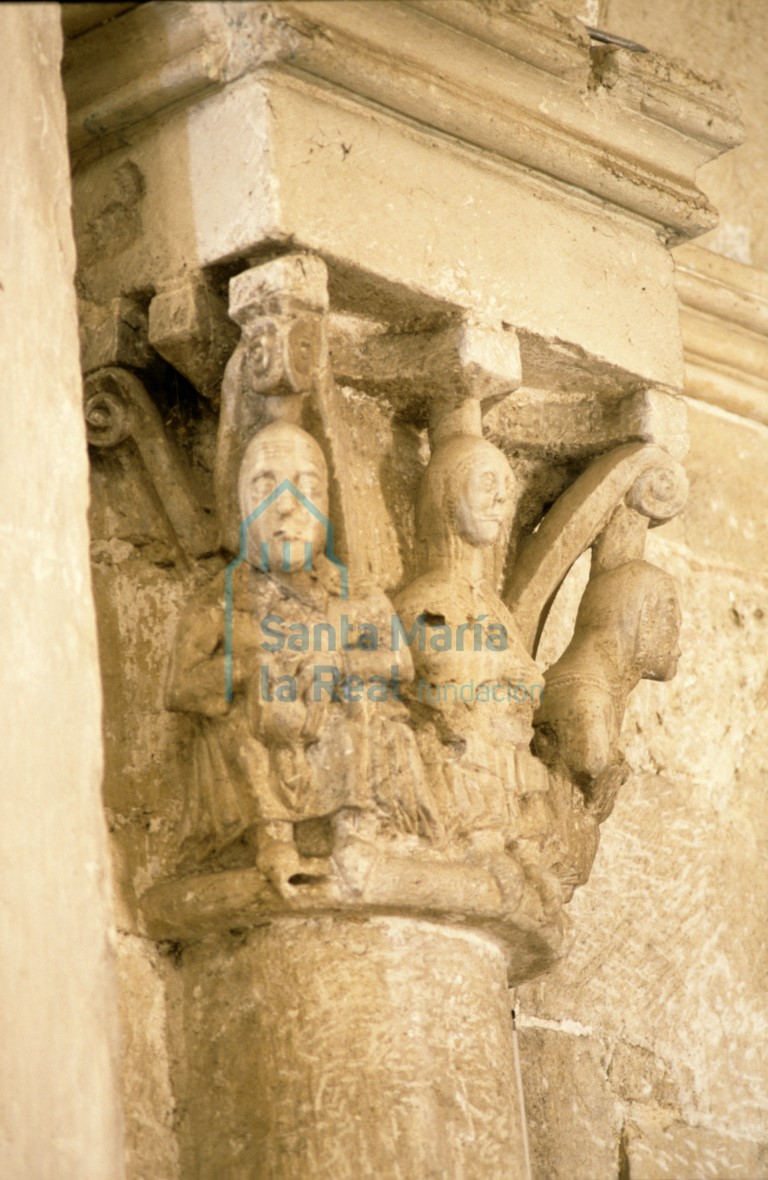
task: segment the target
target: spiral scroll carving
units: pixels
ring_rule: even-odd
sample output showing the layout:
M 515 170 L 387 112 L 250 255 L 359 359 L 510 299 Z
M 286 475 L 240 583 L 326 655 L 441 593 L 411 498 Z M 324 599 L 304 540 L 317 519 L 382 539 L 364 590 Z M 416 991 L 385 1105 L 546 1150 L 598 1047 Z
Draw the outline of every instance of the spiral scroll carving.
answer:
M 672 518 L 680 512 L 684 506 L 688 495 L 688 481 L 685 471 L 680 464 L 670 461 L 667 465 L 652 467 L 638 476 L 628 493 L 626 499 L 627 505 L 655 523 L 662 523 Z
M 114 447 L 125 440 L 132 432 L 131 407 L 117 381 L 108 374 L 97 374 L 86 379 L 85 388 L 85 415 L 87 439 L 90 444 L 102 448 Z
M 623 503 L 654 526 L 672 518 L 684 505 L 688 489 L 687 479 L 682 465 L 656 445 L 632 443 L 596 458 L 554 504 L 520 552 L 505 590 L 505 602 L 516 618 L 530 650 L 534 652 L 551 604 L 568 571 L 581 554 L 591 547 L 609 523 L 616 508 Z M 625 554 L 613 552 L 612 565 Z M 633 552 L 625 556 L 639 556 Z
M 166 433 L 162 418 L 139 377 L 129 370 L 112 365 L 93 372 L 85 378 L 84 411 L 88 443 L 100 449 L 113 448 L 130 438 L 173 528 L 183 553 L 196 556 L 213 552 L 216 547 L 215 529 L 206 508 L 198 501 L 196 488 L 184 458 Z

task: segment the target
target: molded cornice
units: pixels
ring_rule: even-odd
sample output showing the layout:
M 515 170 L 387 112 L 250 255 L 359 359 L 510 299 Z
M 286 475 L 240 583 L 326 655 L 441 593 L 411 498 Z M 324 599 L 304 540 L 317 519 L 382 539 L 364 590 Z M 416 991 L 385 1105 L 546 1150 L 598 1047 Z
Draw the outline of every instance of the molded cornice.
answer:
M 483 7 L 467 0 L 312 0 L 283 0 L 279 3 L 145 3 L 70 42 L 64 62 L 73 151 L 108 151 L 120 131 L 265 65 L 341 88 L 350 95 L 559 181 L 653 223 L 673 242 L 699 235 L 715 223 L 716 213 L 695 184 L 696 168 L 741 141 L 738 113 L 729 91 L 653 54 L 642 55 L 612 48 L 591 49 L 586 30 L 535 2 Z
M 687 394 L 768 425 L 768 273 L 693 245 L 688 245 L 675 251 L 677 288 L 681 304 L 680 318 L 684 347 Z

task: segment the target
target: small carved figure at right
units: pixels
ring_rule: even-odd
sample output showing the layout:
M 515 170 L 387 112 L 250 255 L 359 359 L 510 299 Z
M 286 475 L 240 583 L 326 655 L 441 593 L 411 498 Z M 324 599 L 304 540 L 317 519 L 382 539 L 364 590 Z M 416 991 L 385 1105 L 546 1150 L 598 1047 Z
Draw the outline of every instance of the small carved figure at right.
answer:
M 641 679 L 668 681 L 675 675 L 680 652 L 678 644 L 681 616 L 673 579 L 659 568 L 637 559 L 612 569 L 599 572 L 590 579 L 578 610 L 573 638 L 562 657 L 545 673 L 545 691 L 534 717 L 536 754 L 552 769 L 560 768 L 581 791 L 588 811 L 599 824 L 611 813 L 619 789 L 629 772 L 618 743 L 628 695 Z

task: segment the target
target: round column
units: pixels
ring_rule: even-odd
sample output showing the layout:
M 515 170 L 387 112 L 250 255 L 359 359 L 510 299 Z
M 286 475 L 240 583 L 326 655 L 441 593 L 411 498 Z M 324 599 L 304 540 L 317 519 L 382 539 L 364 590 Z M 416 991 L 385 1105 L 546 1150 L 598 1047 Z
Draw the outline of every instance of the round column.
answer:
M 500 944 L 488 935 L 408 917 L 296 917 L 284 918 L 241 935 L 209 938 L 185 949 L 179 975 L 184 1063 L 179 1073 L 183 1174 L 201 1179 L 342 1180 L 353 1177 L 524 1180 L 528 1177 L 525 1132 L 515 1066 L 505 955 Z

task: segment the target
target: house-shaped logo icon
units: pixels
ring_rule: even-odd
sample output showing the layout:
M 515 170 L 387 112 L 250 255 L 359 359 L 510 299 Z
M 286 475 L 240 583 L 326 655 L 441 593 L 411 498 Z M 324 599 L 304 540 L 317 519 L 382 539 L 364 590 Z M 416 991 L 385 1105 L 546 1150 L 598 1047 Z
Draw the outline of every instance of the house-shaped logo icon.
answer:
M 340 580 L 339 598 L 346 601 L 349 595 L 348 568 L 335 554 L 333 524 L 317 506 L 288 479 L 283 479 L 257 506 L 241 523 L 239 553 L 225 569 L 225 697 L 228 703 L 233 700 L 233 649 L 234 645 L 233 626 L 234 617 L 233 594 L 234 571 L 247 558 L 248 546 L 248 533 L 251 526 L 263 513 L 283 495 L 290 495 L 299 503 L 322 525 L 325 535 L 324 553 L 327 560 L 338 568 Z M 267 542 L 261 542 L 258 566 L 265 574 L 270 570 L 269 546 Z M 313 549 L 311 543 L 305 543 L 304 570 L 312 570 Z M 291 542 L 283 542 L 283 571 L 289 570 Z

